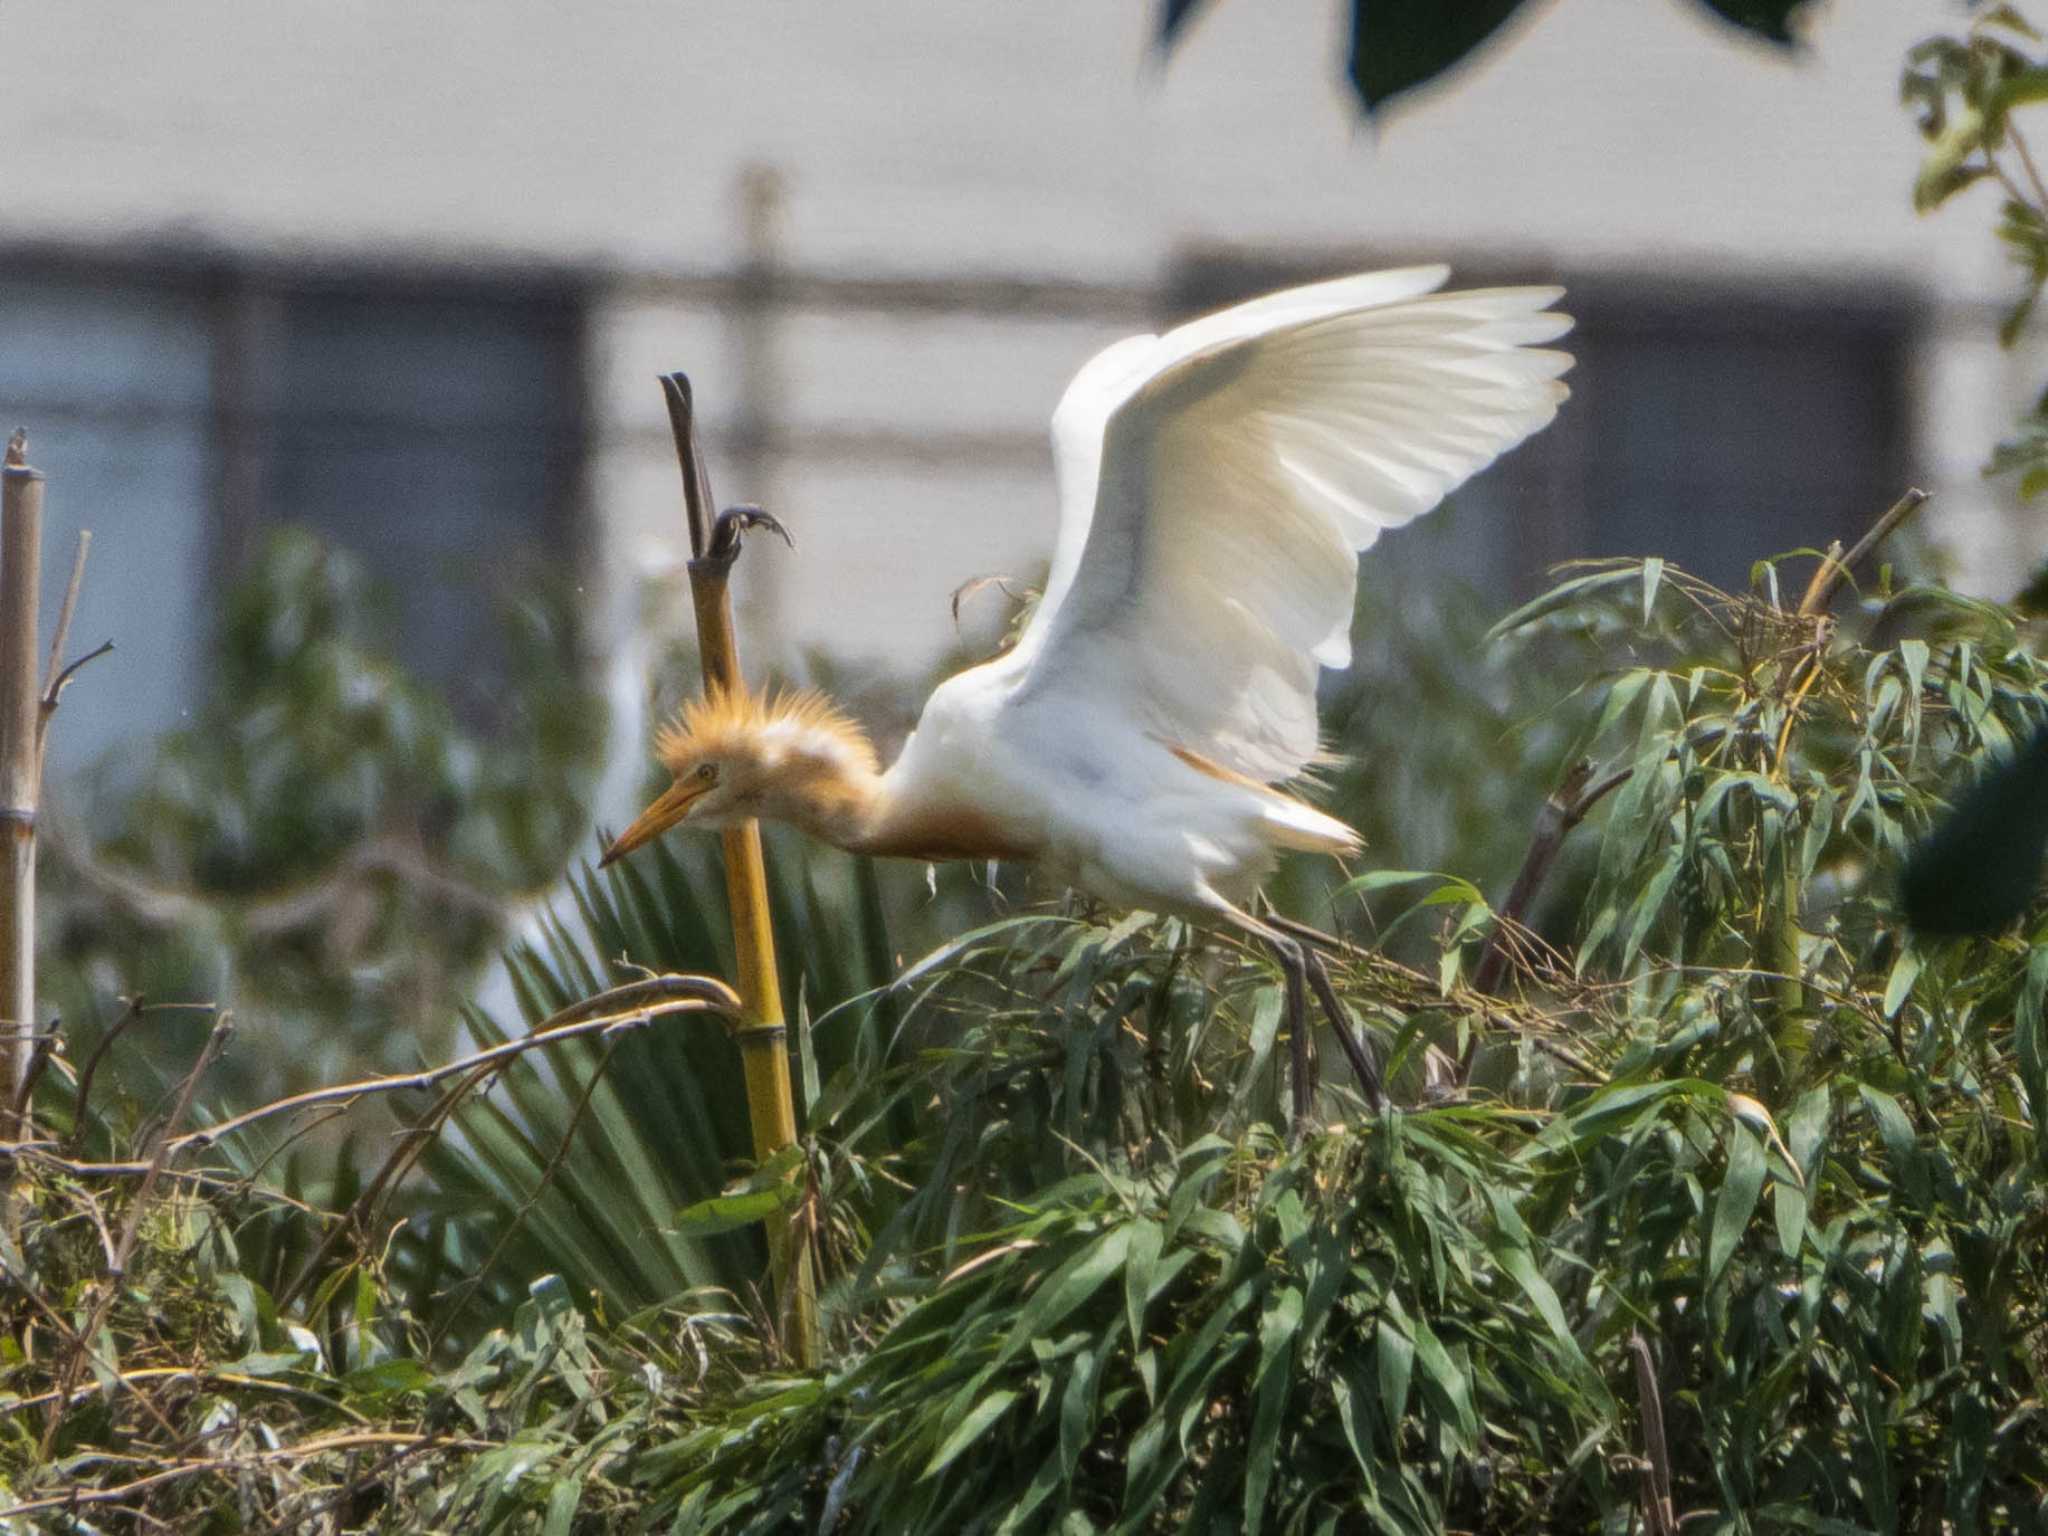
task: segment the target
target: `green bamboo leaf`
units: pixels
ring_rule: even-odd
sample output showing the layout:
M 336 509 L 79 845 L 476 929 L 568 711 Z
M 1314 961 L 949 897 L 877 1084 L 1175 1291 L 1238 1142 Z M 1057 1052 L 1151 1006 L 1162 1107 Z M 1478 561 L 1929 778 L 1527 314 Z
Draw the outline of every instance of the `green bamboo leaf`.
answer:
M 1654 924 L 1664 913 L 1664 903 L 1684 864 L 1684 849 L 1675 844 L 1665 852 L 1651 876 L 1636 897 L 1633 919 L 1621 946 L 1618 964 L 1624 970 L 1636 956 Z
M 962 1420 L 940 1445 L 920 1475 L 920 1480 L 927 1479 L 942 1471 L 964 1452 L 974 1445 L 1022 1394 L 1018 1389 L 1002 1388 L 978 1397 Z
M 1397 1329 L 1389 1319 L 1381 1318 L 1376 1329 L 1375 1356 L 1382 1413 L 1385 1422 L 1398 1426 L 1405 1419 L 1415 1356 L 1414 1345 L 1408 1336 Z
M 1773 1211 L 1780 1249 L 1787 1258 L 1796 1259 L 1799 1254 L 1807 1220 L 1808 1200 L 1805 1190 L 1782 1180 L 1773 1180 Z
M 2036 67 L 2019 71 L 2002 79 L 1988 98 L 1989 115 L 1995 119 L 2002 117 L 2016 107 L 2048 100 L 2048 69 Z
M 1244 1528 L 1248 1536 L 1257 1536 L 1263 1527 L 1267 1493 L 1279 1455 L 1279 1438 L 1283 1415 L 1291 1387 L 1294 1346 L 1301 1322 L 1303 1295 L 1297 1288 L 1283 1285 L 1269 1294 L 1259 1325 L 1260 1358 L 1253 1381 L 1254 1415 L 1247 1451 L 1244 1487 Z
M 1796 815 L 1799 809 L 1797 795 L 1759 772 L 1739 771 L 1718 775 L 1707 787 L 1696 803 L 1694 814 L 1696 820 L 1705 821 L 1717 810 L 1724 799 L 1735 789 L 1747 790 L 1759 803 L 1773 806 L 1788 815 Z
M 1524 1292 L 1548 1329 L 1558 1353 L 1583 1386 L 1589 1390 L 1603 1415 L 1613 1413 L 1613 1405 L 1604 1383 L 1585 1356 L 1569 1324 L 1555 1290 L 1538 1267 L 1528 1246 L 1527 1231 L 1506 1192 L 1487 1184 L 1483 1188 L 1493 1211 L 1500 1236 L 1491 1246 L 1496 1261 Z
M 1132 1241 L 1132 1223 L 1120 1223 L 1095 1238 L 1046 1278 L 1019 1312 L 1011 1333 L 996 1358 L 998 1362 L 1009 1359 L 1045 1335 L 1092 1296 L 1124 1263 Z
M 1344 1436 L 1358 1470 L 1370 1486 L 1376 1461 L 1369 1451 L 1372 1430 L 1372 1401 L 1367 1385 L 1345 1370 L 1332 1375 L 1330 1384 L 1337 1407 Z
M 1837 792 L 1823 781 L 1815 785 L 1813 802 L 1802 834 L 1800 852 L 1800 877 L 1803 882 L 1812 878 L 1835 830 L 1839 799 Z
M 579 1477 L 563 1477 L 555 1480 L 550 1486 L 540 1536 L 570 1536 L 576 1511 L 580 1503 L 583 1489 L 583 1479 Z
M 385 1403 L 409 1393 L 425 1392 L 434 1386 L 438 1378 L 418 1361 L 404 1358 L 391 1358 L 347 1372 L 341 1383 L 345 1395 L 349 1400 Z
M 1929 1202 L 1932 1190 L 1930 1173 L 1910 1121 L 1896 1099 L 1889 1094 L 1865 1084 L 1859 1086 L 1859 1094 L 1872 1115 L 1885 1146 L 1896 1178 L 1914 1203 L 1923 1206 Z
M 989 940 L 1043 924 L 1066 924 L 1069 919 L 1049 914 L 1026 914 L 1003 919 L 977 928 L 935 948 L 896 976 L 892 989 L 900 993 L 916 980 L 956 959 Z
M 1887 1018 L 1895 1017 L 1909 994 L 1922 969 L 1922 959 L 1917 945 L 1909 943 L 1901 948 L 1889 972 L 1882 1003 L 1882 1013 Z
M 1505 616 L 1488 631 L 1486 640 L 1490 643 L 1576 602 L 1640 577 L 1636 562 L 1625 561 L 1608 568 L 1564 582 Z
M 1641 610 L 1643 623 L 1646 627 L 1651 622 L 1658 590 L 1664 571 L 1664 561 L 1657 557 L 1649 557 L 1643 561 L 1641 574 L 1642 586 Z
M 1432 871 L 1400 870 L 1374 870 L 1354 878 L 1339 888 L 1338 895 L 1372 892 L 1398 885 L 1430 880 L 1438 882 L 1437 888 L 1422 900 L 1424 905 L 1439 905 L 1457 901 L 1483 901 L 1483 895 L 1470 881 Z
M 1068 1366 L 1066 1385 L 1061 1398 L 1059 1429 L 1059 1463 L 1065 1481 L 1071 1481 L 1097 1418 L 1096 1409 L 1097 1394 L 1104 1364 L 1112 1349 L 1112 1340 L 1106 1338 L 1093 1347 L 1085 1347 L 1074 1356 Z
M 1415 1360 L 1421 1371 L 1420 1382 L 1425 1397 L 1433 1399 L 1438 1412 L 1449 1415 L 1468 1455 L 1478 1444 L 1478 1422 L 1468 1374 L 1419 1315 L 1411 1320 Z
M 1641 1118 L 1656 1111 L 1667 1100 L 1705 1089 L 1720 1093 L 1698 1080 L 1664 1080 L 1648 1082 L 1611 1084 L 1600 1089 L 1554 1123 L 1553 1131 L 1546 1133 L 1546 1141 L 1554 1135 L 1566 1136 L 1576 1148 L 1583 1150 L 1590 1143 L 1625 1130 Z
M 793 1183 L 782 1183 L 763 1189 L 715 1197 L 689 1206 L 676 1213 L 672 1224 L 678 1235 L 698 1239 L 738 1230 L 765 1222 L 793 1208 L 802 1199 L 802 1190 Z
M 1654 673 L 1653 669 L 1638 668 L 1625 673 L 1611 684 L 1592 734 L 1592 741 L 1602 740 L 1611 728 L 1623 717 Z
M 238 1374 L 259 1378 L 269 1378 L 301 1372 L 318 1371 L 317 1356 L 310 1350 L 292 1351 L 262 1351 L 249 1353 L 229 1363 L 225 1369 Z M 113 1339 L 111 1332 L 102 1332 L 103 1348 L 113 1348 Z
M 1130 1224 L 1129 1248 L 1125 1264 L 1125 1290 L 1127 1318 L 1133 1354 L 1144 1349 L 1143 1330 L 1145 1313 L 1163 1244 L 1163 1230 L 1156 1221 L 1141 1219 Z
M 2048 1005 L 2048 951 L 2048 945 L 2037 941 L 2032 948 L 2016 1011 L 2015 1048 L 2022 1083 L 2026 1084 L 2029 1096 L 2037 1106 L 2048 1103 Z
M 1727 1169 L 1715 1203 L 1707 1251 L 1705 1284 L 1711 1288 L 1731 1259 L 1760 1197 L 1766 1169 L 1766 1154 L 1763 1141 L 1739 1121 L 1731 1121 L 1727 1144 Z
M 1908 685 L 1913 695 L 1918 696 L 1924 691 L 1926 667 L 1930 656 L 1929 646 L 1923 638 L 1907 638 L 1898 643 L 1898 654 L 1905 669 Z
M 1810 1184 L 1816 1176 L 1832 1109 L 1831 1091 L 1827 1085 L 1821 1085 L 1809 1090 L 1800 1097 L 1787 1120 L 1786 1139 L 1794 1160 L 1803 1178 Z

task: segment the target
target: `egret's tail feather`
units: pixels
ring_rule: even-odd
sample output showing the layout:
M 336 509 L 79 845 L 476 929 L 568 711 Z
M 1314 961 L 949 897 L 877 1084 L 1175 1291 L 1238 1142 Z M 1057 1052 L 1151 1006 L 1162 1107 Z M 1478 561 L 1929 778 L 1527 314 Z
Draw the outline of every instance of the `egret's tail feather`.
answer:
M 1295 850 L 1342 855 L 1357 852 L 1362 846 L 1361 836 L 1348 825 L 1304 802 L 1274 793 L 1263 820 L 1270 839 L 1276 846 Z

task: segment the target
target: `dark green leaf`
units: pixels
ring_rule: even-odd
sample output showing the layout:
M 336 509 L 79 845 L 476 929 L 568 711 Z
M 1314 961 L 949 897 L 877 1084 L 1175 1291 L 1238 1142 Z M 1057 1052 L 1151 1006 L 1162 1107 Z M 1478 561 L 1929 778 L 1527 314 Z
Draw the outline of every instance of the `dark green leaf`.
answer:
M 1367 112 L 1375 111 L 1395 95 L 1427 83 L 1454 67 L 1496 32 L 1520 6 L 1523 0 L 1354 0 L 1350 76 Z
M 1727 1169 L 1715 1203 L 1706 1258 L 1705 1283 L 1711 1288 L 1732 1258 L 1758 1202 L 1766 1170 L 1765 1148 L 1762 1140 L 1739 1121 L 1731 1121 L 1727 1139 Z
M 1792 44 L 1796 39 L 1794 21 L 1808 4 L 1808 0 L 1700 0 L 1707 8 L 1722 19 L 1756 36 L 1781 44 Z
M 1018 1389 L 1004 1388 L 988 1392 L 977 1398 L 959 1423 L 939 1446 L 921 1474 L 928 1478 L 943 1470 L 955 1459 L 973 1446 L 1022 1394 Z

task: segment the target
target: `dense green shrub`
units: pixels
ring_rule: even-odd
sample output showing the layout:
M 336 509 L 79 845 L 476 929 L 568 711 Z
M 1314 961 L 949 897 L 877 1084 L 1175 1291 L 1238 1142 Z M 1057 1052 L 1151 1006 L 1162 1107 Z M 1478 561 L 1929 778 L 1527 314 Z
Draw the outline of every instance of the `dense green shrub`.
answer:
M 405 1226 L 331 1246 L 309 1277 L 278 1261 L 280 1225 L 327 1229 L 256 1176 L 225 1187 L 103 1173 L 30 1157 L 16 1167 L 23 1236 L 7 1253 L 11 1395 L 0 1465 L 16 1502 L 161 1478 L 121 1496 L 160 1520 L 204 1508 L 222 1530 L 320 1518 L 336 1528 L 787 1531 L 1621 1529 L 1643 1502 L 1636 1335 L 1651 1352 L 1678 1512 L 1703 1530 L 2039 1529 L 2048 1511 L 2048 1193 L 2039 1107 L 2048 1091 L 2048 915 L 1991 938 L 1921 941 L 1901 928 L 1890 891 L 1901 855 L 1951 794 L 2048 718 L 2048 673 L 2011 612 L 1922 586 L 1846 602 L 1843 621 L 1800 615 L 1770 566 L 1737 598 L 1652 561 L 1588 567 L 1503 626 L 1502 647 L 1578 645 L 1614 659 L 1554 705 L 1557 731 L 1627 779 L 1586 821 L 1584 901 L 1487 996 L 1469 980 L 1503 919 L 1461 878 L 1403 884 L 1436 957 L 1422 970 L 1362 949 L 1335 964 L 1340 993 L 1391 1059 L 1399 1106 L 1368 1116 L 1340 1083 L 1324 1084 L 1325 1132 L 1284 1146 L 1277 985 L 1259 959 L 1175 925 L 1039 910 L 998 919 L 801 1031 L 807 1156 L 826 1240 L 827 1365 L 797 1373 L 775 1351 L 750 1238 L 722 1235 L 704 1182 L 617 1187 L 676 1137 L 711 1136 L 676 1168 L 727 1155 L 722 1080 L 663 1115 L 654 1045 L 668 1028 L 508 1076 L 496 1108 L 474 1101 Z M 670 857 L 652 872 L 578 886 L 587 930 L 517 962 L 535 1014 L 602 981 L 598 956 L 667 966 L 698 936 L 701 873 Z M 848 923 L 809 983 L 843 997 L 896 970 L 826 863 L 808 919 L 783 895 L 794 921 Z M 79 1400 L 51 1426 L 72 1332 L 97 1339 L 75 1369 Z M 135 1256 L 115 1286 L 102 1251 L 139 1211 Z M 1471 1088 L 1445 1082 L 1470 1046 Z

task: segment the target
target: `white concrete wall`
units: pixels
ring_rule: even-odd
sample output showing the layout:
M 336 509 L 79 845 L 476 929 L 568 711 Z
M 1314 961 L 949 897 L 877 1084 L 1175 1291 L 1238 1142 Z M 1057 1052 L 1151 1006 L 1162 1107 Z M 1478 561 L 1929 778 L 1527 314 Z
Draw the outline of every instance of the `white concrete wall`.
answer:
M 1027 5 L 797 4 L 787 0 L 672 0 L 568 6 L 541 0 L 422 4 L 414 0 L 181 0 L 18 0 L 9 6 L 6 86 L 0 97 L 9 233 L 127 235 L 179 231 L 273 247 L 502 252 L 655 271 L 720 266 L 740 253 L 728 199 L 734 167 L 756 160 L 785 168 L 791 183 L 789 254 L 795 264 L 918 272 L 968 270 L 1143 278 L 1184 241 L 1492 251 L 1724 269 L 1856 265 L 1950 277 L 1996 266 L 1962 218 L 1919 223 L 1904 203 L 1917 145 L 1895 100 L 1903 49 L 1954 14 L 1936 0 L 1865 0 L 1821 14 L 1810 52 L 1789 60 L 1711 22 L 1690 0 L 1556 0 L 1448 89 L 1371 131 L 1360 126 L 1339 76 L 1340 6 L 1216 0 L 1163 67 L 1150 49 L 1153 4 L 1039 0 Z
M 2001 357 L 1984 342 L 2006 279 L 1981 196 L 1923 221 L 1908 205 L 1920 145 L 1896 99 L 1905 47 L 1956 16 L 1934 0 L 1865 0 L 1821 10 L 1810 50 L 1789 58 L 1743 39 L 1683 0 L 1556 0 L 1455 82 L 1374 128 L 1361 127 L 1342 79 L 1339 5 L 1215 0 L 1170 61 L 1151 51 L 1151 1 L 1037 0 L 1015 5 L 841 5 L 695 0 L 567 6 L 548 0 L 423 5 L 417 0 L 18 1 L 7 8 L 6 79 L 0 90 L 0 239 L 212 241 L 273 254 L 542 260 L 611 274 L 591 353 L 600 442 L 592 479 L 611 611 L 623 617 L 678 554 L 673 473 L 653 373 L 683 365 L 697 377 L 714 429 L 727 424 L 751 364 L 731 315 L 662 280 L 727 270 L 746 250 L 734 191 L 743 166 L 774 166 L 787 187 L 778 250 L 796 270 L 922 275 L 1003 274 L 1143 287 L 1188 247 L 1343 251 L 1541 270 L 1608 268 L 1752 280 L 1888 280 L 1920 287 L 1945 308 L 1925 363 L 1921 439 L 1963 580 L 1999 591 L 2048 544 L 1976 471 L 2042 373 L 2039 360 Z M 914 668 L 954 642 L 944 595 L 970 574 L 1028 568 L 1049 541 L 1053 509 L 1041 459 L 1011 448 L 983 465 L 903 455 L 786 461 L 767 485 L 721 473 L 721 496 L 768 500 L 800 530 L 804 551 L 749 562 L 747 610 L 786 640 Z M 778 334 L 773 370 L 787 436 L 851 427 L 1018 438 L 1037 433 L 1072 367 L 1128 324 L 1109 312 L 1025 317 L 803 312 Z M 645 656 L 620 650 L 622 677 Z

